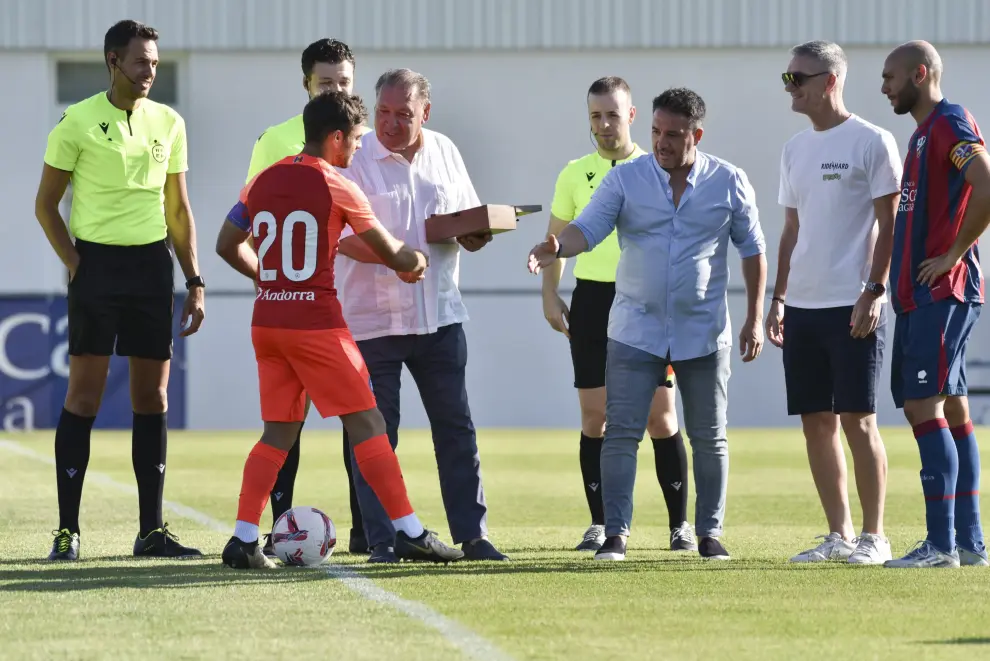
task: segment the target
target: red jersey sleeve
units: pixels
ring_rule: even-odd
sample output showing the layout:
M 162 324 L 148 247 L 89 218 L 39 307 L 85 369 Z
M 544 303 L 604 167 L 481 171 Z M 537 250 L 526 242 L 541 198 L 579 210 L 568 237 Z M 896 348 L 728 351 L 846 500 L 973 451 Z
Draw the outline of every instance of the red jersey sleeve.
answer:
M 327 181 L 331 189 L 333 205 L 343 222 L 351 226 L 355 235 L 381 226 L 375 216 L 366 195 L 352 182 L 340 176 L 330 176 Z

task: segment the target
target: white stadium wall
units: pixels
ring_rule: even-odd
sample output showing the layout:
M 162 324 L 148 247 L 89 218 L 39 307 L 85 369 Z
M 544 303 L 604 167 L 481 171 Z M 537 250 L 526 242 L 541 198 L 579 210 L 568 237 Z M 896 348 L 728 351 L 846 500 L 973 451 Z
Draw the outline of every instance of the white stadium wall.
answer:
M 468 387 L 475 423 L 480 427 L 572 427 L 578 412 L 566 339 L 550 330 L 542 317 L 539 280 L 524 269 L 527 251 L 544 233 L 556 174 L 568 160 L 592 151 L 583 101 L 589 82 L 603 75 L 620 75 L 630 83 L 640 115 L 632 129 L 635 140 L 648 146 L 651 98 L 669 86 L 688 86 L 702 94 L 709 108 L 702 148 L 745 168 L 754 185 L 768 247 L 769 279 L 773 279 L 783 211 L 776 203 L 780 148 L 792 134 L 806 127 L 806 119 L 792 113 L 780 81 L 792 42 L 829 34 L 807 34 L 807 26 L 793 39 L 768 39 L 774 47 L 670 48 L 588 48 L 515 51 L 510 43 L 491 44 L 486 50 L 447 52 L 411 44 L 403 51 L 374 50 L 376 35 L 364 35 L 365 47 L 357 47 L 356 91 L 372 103 L 375 78 L 387 68 L 408 66 L 425 74 L 432 83 L 434 109 L 428 126 L 449 135 L 460 149 L 483 202 L 544 205 L 544 213 L 522 219 L 518 231 L 504 235 L 477 254 L 462 254 L 460 279 L 471 318 L 466 327 L 469 344 Z M 212 253 L 215 231 L 242 186 L 253 142 L 266 127 L 299 112 L 305 102 L 298 56 L 311 34 L 290 49 L 281 43 L 268 45 L 276 51 L 227 50 L 222 43 L 170 53 L 171 36 L 161 24 L 163 59 L 177 62 L 177 107 L 187 121 L 190 161 L 189 188 L 200 236 L 200 263 L 208 284 L 206 325 L 187 344 L 186 426 L 204 429 L 255 428 L 260 424 L 255 366 L 250 345 L 251 286 Z M 33 203 L 47 132 L 57 119 L 55 64 L 62 56 L 100 61 L 89 37 L 79 37 L 88 54 L 54 52 L 50 36 L 39 36 L 36 44 L 10 44 L 12 30 L 0 29 L 0 42 L 21 50 L 0 51 L 0 83 L 7 92 L 0 107 L 4 146 L 0 153 L 0 195 L 6 210 L 0 247 L 0 295 L 64 292 L 64 275 L 34 218 Z M 780 351 L 768 344 L 761 358 L 748 366 L 735 359 L 730 386 L 730 424 L 737 426 L 795 425 L 786 415 Z M 890 45 L 847 47 L 850 69 L 845 100 L 852 111 L 894 132 L 902 151 L 913 129 L 911 118 L 895 116 L 879 91 L 881 65 Z M 978 45 L 938 45 L 945 62 L 945 92 L 990 127 L 990 88 L 983 84 L 990 48 Z M 429 426 L 411 379 L 403 381 L 403 425 L 412 428 Z M 730 304 L 733 326 L 738 330 L 744 304 L 737 258 L 733 254 Z M 990 16 L 981 3 L 959 1 L 969 9 L 979 34 L 953 37 L 953 43 L 979 40 Z M 881 423 L 898 424 L 902 419 L 889 400 L 889 356 L 881 388 Z M 979 326 L 970 357 L 990 357 L 990 327 Z M 309 425 L 337 427 L 336 421 L 320 421 L 314 411 Z M 24 15 L 26 2 L 7 0 L 0 8 L 16 5 Z M 118 15 L 111 13 L 99 25 L 101 33 Z M 563 287 L 568 290 L 573 282 L 569 268 Z M 974 419 L 983 414 L 974 402 Z M 867 38 L 853 33 L 854 43 Z

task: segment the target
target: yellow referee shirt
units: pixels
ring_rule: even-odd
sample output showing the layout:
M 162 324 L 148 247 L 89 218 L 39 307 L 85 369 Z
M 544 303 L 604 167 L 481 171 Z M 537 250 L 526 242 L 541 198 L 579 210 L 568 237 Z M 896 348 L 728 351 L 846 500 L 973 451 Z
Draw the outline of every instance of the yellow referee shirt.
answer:
M 561 220 L 570 222 L 575 219 L 589 202 L 593 193 L 609 170 L 616 165 L 635 159 L 647 153 L 634 144 L 633 153 L 626 159 L 614 161 L 604 159 L 597 151 L 569 162 L 558 175 L 550 213 Z M 614 282 L 620 255 L 620 249 L 616 232 L 613 231 L 609 236 L 591 251 L 579 255 L 574 266 L 574 276 L 581 279 L 603 282 Z
M 145 245 L 166 239 L 167 233 L 164 206 L 164 188 L 167 175 L 188 171 L 185 124 L 182 117 L 170 107 L 145 99 L 135 111 L 124 111 L 112 105 L 103 91 L 89 98 L 69 106 L 49 135 L 44 160 L 51 167 L 71 173 L 72 203 L 69 224 L 71 233 L 78 239 L 108 245 Z
M 291 119 L 269 128 L 259 137 L 253 149 L 247 179 L 247 183 L 257 174 L 266 168 L 288 156 L 295 155 L 302 151 L 305 141 L 303 117 L 300 113 Z M 370 131 L 369 127 L 363 127 L 362 135 Z

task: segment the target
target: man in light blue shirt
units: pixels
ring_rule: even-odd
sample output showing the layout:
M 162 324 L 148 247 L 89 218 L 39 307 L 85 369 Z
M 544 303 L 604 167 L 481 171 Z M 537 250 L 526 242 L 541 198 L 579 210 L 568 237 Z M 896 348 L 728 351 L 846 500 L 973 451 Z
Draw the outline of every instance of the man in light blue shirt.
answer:
M 744 363 L 757 358 L 763 346 L 763 301 L 766 277 L 765 240 L 758 219 L 755 194 L 743 170 L 696 149 L 703 133 L 705 103 L 694 91 L 678 88 L 668 90 L 653 100 L 652 153 L 615 167 L 608 173 L 582 213 L 557 236 L 551 236 L 531 251 L 528 268 L 535 273 L 561 257 L 571 257 L 592 249 L 616 229 L 621 251 L 608 329 L 606 430 L 601 459 L 607 540 L 595 557 L 604 560 L 624 560 L 633 511 L 632 501 L 638 446 L 644 435 L 653 393 L 665 377 L 667 364 L 673 365 L 683 400 L 685 427 L 692 446 L 697 497 L 695 519 L 702 558 L 727 560 L 730 556 L 721 543 L 728 470 L 726 431 L 727 394 L 732 340 L 727 301 L 729 241 L 739 250 L 747 295 L 747 316 L 738 338 Z

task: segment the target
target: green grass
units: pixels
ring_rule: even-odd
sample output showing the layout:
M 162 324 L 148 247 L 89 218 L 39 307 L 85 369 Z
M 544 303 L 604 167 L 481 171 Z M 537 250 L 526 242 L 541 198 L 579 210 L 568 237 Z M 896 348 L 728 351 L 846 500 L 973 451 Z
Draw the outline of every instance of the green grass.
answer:
M 587 524 L 574 432 L 481 431 L 479 435 L 492 541 L 512 557 L 512 563 L 376 567 L 346 553 L 349 515 L 339 433 L 305 432 L 295 504 L 319 506 L 335 520 L 340 541 L 330 563 L 349 566 L 385 590 L 425 605 L 481 637 L 513 659 L 795 659 L 837 655 L 858 660 L 990 658 L 990 572 L 984 569 L 901 571 L 842 565 L 792 566 L 785 559 L 810 545 L 825 528 L 798 431 L 734 430 L 725 542 L 734 560 L 716 565 L 667 552 L 666 516 L 648 442 L 641 449 L 633 530 L 625 563 L 597 563 L 571 550 Z M 227 537 L 167 511 L 165 516 L 182 540 L 209 554 L 202 562 L 135 561 L 129 555 L 136 531 L 136 497 L 88 479 L 82 509 L 82 562 L 69 566 L 44 563 L 58 515 L 52 465 L 0 449 L 0 659 L 244 659 L 246 655 L 283 659 L 468 659 L 433 627 L 356 593 L 323 571 L 285 568 L 259 575 L 224 569 L 218 554 Z M 232 525 L 244 459 L 257 433 L 171 432 L 165 497 Z M 896 555 L 925 535 L 916 446 L 905 428 L 885 430 L 890 467 L 886 522 Z M 419 517 L 449 540 L 428 433 L 404 432 L 398 453 Z M 90 469 L 132 486 L 129 434 L 95 434 Z M 51 455 L 51 433 L 10 437 L 39 454 Z M 854 518 L 859 524 L 858 501 L 852 493 Z

